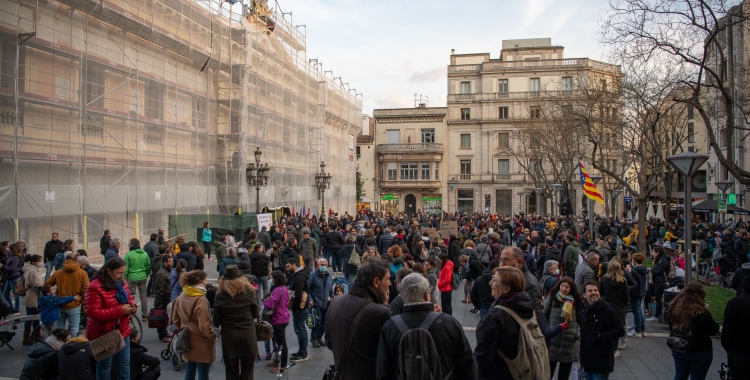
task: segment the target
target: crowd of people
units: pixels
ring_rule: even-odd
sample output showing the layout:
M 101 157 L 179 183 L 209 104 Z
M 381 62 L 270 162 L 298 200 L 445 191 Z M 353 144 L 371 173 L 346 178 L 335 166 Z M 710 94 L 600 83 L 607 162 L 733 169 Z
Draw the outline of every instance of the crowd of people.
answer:
M 568 378 L 574 371 L 587 379 L 606 379 L 614 370 L 616 356 L 628 347 L 628 338 L 643 338 L 647 320 L 664 320 L 671 334 L 667 342 L 674 358 L 675 379 L 704 379 L 714 356 L 711 337 L 719 334 L 719 327 L 706 306 L 703 284 L 684 280 L 684 256 L 673 254 L 687 226 L 682 215 L 671 222 L 651 219 L 642 228 L 628 219 L 596 217 L 591 231 L 586 217 L 444 213 L 440 215 L 378 215 L 363 213 L 323 219 L 289 216 L 257 231 L 248 227 L 241 239 L 233 232 L 218 236 L 205 221 L 199 237 L 202 245 L 179 236 L 169 239 L 162 228 L 142 246 L 138 239 L 122 240 L 105 231 L 99 247 L 105 263 L 98 269 L 91 266 L 86 252 L 54 233 L 41 254 L 29 253 L 24 241 L 2 243 L 3 314 L 36 314 L 40 320 L 25 322 L 22 344 L 31 346 L 20 378 L 153 379 L 160 377 L 160 361 L 139 344 L 142 333 L 130 327 L 131 314 L 149 322 L 149 305 L 169 315 L 169 327 L 157 327 L 158 338 L 186 363 L 185 379 L 208 379 L 209 368 L 216 361 L 218 340 L 227 379 L 252 379 L 257 360 L 264 357 L 271 372 L 283 373 L 296 363 L 310 360 L 309 349 L 329 348 L 335 361 L 326 376 L 341 379 L 437 378 L 441 379 Z M 724 225 L 690 223 L 697 241 L 696 268 L 702 279 L 714 279 L 738 293 L 727 305 L 721 342 L 735 380 L 750 372 L 745 359 L 750 352 L 750 291 L 750 237 L 746 224 L 730 221 Z M 479 315 L 475 347 L 471 347 L 461 324 L 452 314 L 455 293 Z M 209 285 L 206 263 L 215 262 L 219 288 Z M 285 332 L 291 322 L 298 350 L 292 354 Z M 456 222 L 456 231 L 440 231 L 442 221 Z M 263 352 L 259 349 L 261 329 L 269 329 Z M 639 235 L 645 237 L 647 249 L 637 249 Z M 70 358 L 80 359 L 81 366 L 69 365 Z M 665 292 L 676 295 L 665 304 Z

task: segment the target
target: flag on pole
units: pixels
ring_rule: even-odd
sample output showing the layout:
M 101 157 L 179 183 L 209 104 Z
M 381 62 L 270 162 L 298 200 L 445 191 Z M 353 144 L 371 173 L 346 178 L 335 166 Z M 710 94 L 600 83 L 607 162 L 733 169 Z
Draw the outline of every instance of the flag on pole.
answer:
M 604 204 L 604 201 L 596 186 L 583 166 L 581 162 L 579 162 L 579 169 L 582 187 L 586 196 L 590 199 L 602 204 Z

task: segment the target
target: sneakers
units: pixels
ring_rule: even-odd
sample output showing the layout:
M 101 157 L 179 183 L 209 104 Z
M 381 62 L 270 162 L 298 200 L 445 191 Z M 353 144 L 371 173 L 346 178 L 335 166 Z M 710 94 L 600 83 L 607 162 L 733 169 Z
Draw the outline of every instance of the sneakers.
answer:
M 635 332 L 633 336 L 636 338 L 641 338 L 643 337 L 643 333 L 641 332 L 637 332 L 636 334 Z
M 7 315 L 10 316 L 19 315 L 20 313 L 20 311 L 18 310 L 14 310 L 12 311 Z
M 320 348 L 320 344 L 318 340 L 316 339 L 312 339 L 312 344 L 313 348 Z
M 622 350 L 626 349 L 627 345 L 627 343 L 622 343 L 618 346 L 618 350 Z
M 317 340 L 321 347 L 322 346 L 326 346 L 326 344 L 323 339 L 324 338 L 318 338 Z
M 207 259 L 210 261 L 214 261 L 214 259 L 212 258 Z
M 477 313 L 479 310 L 477 308 L 473 308 L 469 311 L 472 313 Z
M 305 353 L 301 355 L 293 354 L 291 358 L 289 359 L 293 362 L 298 362 L 305 361 L 309 360 L 309 355 L 306 353 Z
M 142 321 L 147 322 L 148 320 L 148 316 L 142 316 Z
M 169 343 L 172 341 L 168 338 L 167 337 L 159 339 L 160 342 L 165 343 Z
M 620 352 L 619 351 L 615 351 L 614 356 L 614 357 L 618 357 L 620 356 Z
M 650 317 L 645 319 L 647 321 L 655 321 L 658 319 L 654 317 Z

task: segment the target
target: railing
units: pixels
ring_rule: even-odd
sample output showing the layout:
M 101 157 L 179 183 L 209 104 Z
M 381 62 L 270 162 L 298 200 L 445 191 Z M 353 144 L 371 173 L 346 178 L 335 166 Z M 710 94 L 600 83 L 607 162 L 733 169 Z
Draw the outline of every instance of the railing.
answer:
M 378 152 L 412 151 L 437 152 L 442 152 L 443 148 L 441 143 L 407 143 L 405 144 L 379 144 L 377 147 Z
M 451 65 L 453 66 L 449 66 L 449 73 L 462 73 L 475 71 L 478 72 L 482 66 L 480 65 Z
M 485 62 L 481 64 L 469 65 L 455 65 L 449 66 L 449 73 L 460 73 L 484 71 L 490 71 L 512 69 L 522 69 L 526 68 L 530 69 L 562 67 L 569 68 L 573 68 L 577 67 L 581 68 L 588 67 L 600 70 L 620 73 L 620 66 L 598 61 L 591 60 L 586 58 L 576 58 L 574 59 L 561 59 L 539 60 L 517 61 Z
M 569 90 L 563 90 L 559 91 L 533 91 L 511 92 L 486 93 L 464 94 L 448 94 L 448 102 L 472 101 L 474 100 L 487 101 L 491 101 L 513 99 L 535 99 L 540 98 L 567 97 L 580 96 L 582 95 L 581 91 Z
M 460 174 L 459 176 L 459 180 L 471 180 L 472 176 L 471 174 Z

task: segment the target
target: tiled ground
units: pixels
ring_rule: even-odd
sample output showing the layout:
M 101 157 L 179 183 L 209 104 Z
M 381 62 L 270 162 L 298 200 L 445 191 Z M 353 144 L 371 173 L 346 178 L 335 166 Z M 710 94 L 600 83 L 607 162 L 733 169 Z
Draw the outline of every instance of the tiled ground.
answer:
M 674 378 L 674 367 L 670 352 L 665 343 L 666 338 L 662 337 L 648 337 L 640 339 L 630 338 L 627 349 L 621 351 L 621 356 L 615 360 L 615 372 L 609 377 L 613 380 L 645 380 L 650 379 L 669 380 Z M 256 364 L 255 379 L 267 380 L 280 378 L 300 380 L 321 379 L 326 367 L 332 363 L 332 353 L 326 348 L 314 348 L 310 347 L 308 351 L 310 355 L 309 361 L 298 363 L 282 376 L 270 373 L 270 369 L 265 366 L 269 362 L 264 360 Z M 0 375 L 16 379 L 20 374 L 26 357 L 25 353 L 27 348 L 21 345 L 22 330 L 13 340 L 15 350 L 11 350 L 7 347 L 0 347 Z M 473 347 L 476 342 L 474 331 L 480 315 L 469 313 L 470 307 L 462 303 L 463 287 L 454 292 L 454 315 L 463 325 L 469 341 Z M 145 329 L 143 343 L 149 350 L 150 354 L 157 356 L 167 345 L 157 341 L 156 330 Z M 726 362 L 726 355 L 718 341 L 714 341 L 714 362 L 708 375 L 707 379 L 719 379 L 718 373 L 720 362 Z M 179 373 L 172 369 L 170 362 L 163 362 L 161 379 L 171 380 L 184 379 L 184 366 Z M 218 361 L 211 367 L 210 379 L 224 379 L 224 365 Z M 291 326 L 287 328 L 287 340 L 292 348 L 291 353 L 297 350 L 297 339 Z M 654 333 L 666 333 L 661 324 L 648 324 L 647 331 Z M 215 283 L 216 272 L 209 270 L 209 279 Z M 217 346 L 217 358 L 221 358 L 220 342 Z M 263 345 L 259 344 L 260 352 L 264 352 Z

